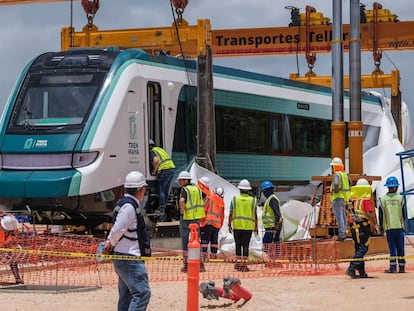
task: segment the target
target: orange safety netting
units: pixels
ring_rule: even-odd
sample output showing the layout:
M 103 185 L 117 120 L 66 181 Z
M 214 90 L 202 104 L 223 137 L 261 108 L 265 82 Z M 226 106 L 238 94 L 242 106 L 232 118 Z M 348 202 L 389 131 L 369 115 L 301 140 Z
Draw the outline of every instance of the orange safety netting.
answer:
M 15 284 L 15 272 L 13 266 L 17 265 L 19 274 L 25 284 L 40 285 L 71 286 L 95 286 L 99 287 L 118 284 L 111 260 L 117 260 L 117 258 L 101 260 L 96 253 L 98 244 L 101 240 L 88 236 L 69 234 L 56 234 L 44 233 L 34 235 L 26 234 L 21 234 L 8 244 L 0 245 L 0 286 Z M 256 278 L 289 275 L 302 275 L 343 274 L 349 264 L 349 260 L 340 259 L 338 253 L 338 243 L 331 239 L 310 239 L 269 245 L 265 245 L 263 254 L 261 258 L 254 258 L 250 257 L 246 263 L 249 271 L 239 271 L 235 269 L 236 265 L 243 261 L 239 260 L 233 255 L 219 254 L 213 258 L 208 254 L 201 255 L 206 271 L 200 274 L 200 281 L 227 277 L 248 278 Z M 145 259 L 150 281 L 178 281 L 187 279 L 187 274 L 182 272 L 183 258 L 181 251 L 168 249 L 153 249 L 153 257 Z M 389 267 L 389 257 L 367 257 L 366 272 L 379 271 Z M 411 256 L 406 256 L 407 262 L 407 270 L 410 271 L 410 265 Z

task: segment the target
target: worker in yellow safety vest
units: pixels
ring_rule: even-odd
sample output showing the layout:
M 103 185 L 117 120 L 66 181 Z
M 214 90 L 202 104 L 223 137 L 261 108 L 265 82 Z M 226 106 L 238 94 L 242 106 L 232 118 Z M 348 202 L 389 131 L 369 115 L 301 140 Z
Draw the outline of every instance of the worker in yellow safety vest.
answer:
M 256 209 L 257 209 L 257 199 L 247 193 L 252 189 L 250 183 L 247 179 L 243 179 L 239 183 L 237 188 L 240 190 L 240 195 L 233 197 L 231 202 L 228 226 L 229 226 L 229 232 L 233 233 L 235 242 L 237 262 L 235 264 L 234 269 L 244 272 L 249 270 L 246 264 L 249 254 L 249 246 L 253 230 L 257 235 L 258 231 L 258 225 Z
M 178 200 L 178 205 L 180 213 L 180 220 L 179 229 L 182 242 L 182 246 L 184 261 L 184 266 L 181 271 L 183 272 L 187 272 L 187 259 L 189 236 L 190 231 L 189 226 L 190 224 L 195 223 L 199 225 L 200 219 L 204 218 L 205 214 L 203 202 L 202 193 L 199 188 L 191 183 L 191 174 L 187 171 L 181 171 L 178 177 L 178 183 L 182 188 Z M 205 271 L 204 265 L 200 261 L 200 272 Z
M 374 215 L 374 210 L 371 203 L 371 187 L 369 183 L 366 179 L 362 178 L 357 181 L 355 186 L 351 187 L 351 195 L 350 199 L 353 201 L 353 205 L 349 210 L 349 215 L 348 220 L 355 247 L 354 259 L 363 259 L 367 252 L 370 240 L 371 232 L 376 232 L 379 228 L 376 223 Z M 365 262 L 362 260 L 355 260 L 350 262 L 348 269 L 346 270 L 346 274 L 352 278 L 367 278 L 368 276 L 365 270 Z M 357 270 L 360 275 L 355 275 Z
M 338 240 L 341 241 L 345 240 L 346 236 L 347 221 L 346 216 L 346 206 L 349 202 L 350 192 L 350 187 L 353 185 L 348 175 L 345 170 L 342 160 L 336 157 L 332 159 L 330 165 L 332 166 L 333 174 L 333 178 L 330 189 L 330 199 L 332 206 L 332 208 L 336 218 L 338 226 Z
M 388 192 L 379 199 L 380 206 L 379 213 L 380 222 L 382 226 L 383 230 L 385 230 L 388 245 L 391 258 L 390 261 L 390 267 L 383 272 L 388 273 L 405 273 L 405 267 L 406 261 L 404 257 L 405 255 L 405 235 L 404 228 L 405 220 L 404 203 L 402 195 L 398 193 L 399 181 L 395 176 L 388 177 L 384 186 L 388 188 Z M 397 269 L 397 261 L 398 263 L 398 272 Z
M 175 165 L 169 154 L 162 148 L 155 145 L 154 141 L 151 139 L 149 140 L 150 152 L 151 170 L 151 174 L 157 176 L 158 205 L 158 208 L 153 212 L 161 217 L 165 215 L 166 204 L 169 194 L 170 187 L 173 177 L 174 177 Z
M 263 244 L 264 250 L 270 258 L 274 258 L 278 257 L 279 249 L 280 251 L 279 243 L 282 221 L 280 209 L 280 201 L 274 192 L 275 187 L 272 182 L 268 181 L 264 181 L 261 185 L 261 193 L 265 196 L 266 200 L 263 206 L 262 218 L 263 226 L 265 230 L 265 233 L 263 237 Z

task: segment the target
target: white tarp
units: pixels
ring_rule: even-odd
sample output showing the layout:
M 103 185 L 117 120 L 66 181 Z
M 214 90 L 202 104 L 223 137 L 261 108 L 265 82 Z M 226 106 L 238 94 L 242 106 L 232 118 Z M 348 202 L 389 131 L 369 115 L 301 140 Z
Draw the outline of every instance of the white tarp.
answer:
M 312 205 L 308 203 L 295 200 L 290 200 L 281 206 L 281 210 L 283 221 L 281 236 L 281 240 L 285 241 L 292 240 L 298 240 L 311 237 L 308 230 L 310 222 L 308 224 L 305 220 L 305 218 L 310 218 L 315 209 Z

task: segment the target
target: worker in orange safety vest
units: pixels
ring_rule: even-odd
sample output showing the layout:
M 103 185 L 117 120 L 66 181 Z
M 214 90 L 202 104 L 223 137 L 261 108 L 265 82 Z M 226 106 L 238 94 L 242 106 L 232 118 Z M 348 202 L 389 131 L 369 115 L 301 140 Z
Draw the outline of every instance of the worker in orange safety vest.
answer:
M 202 178 L 199 182 L 199 187 L 203 192 L 205 194 L 204 201 L 205 218 L 200 219 L 200 233 L 202 250 L 203 258 L 207 258 L 208 251 L 208 247 L 210 244 L 211 256 L 213 258 L 217 258 L 218 248 L 218 238 L 219 232 L 223 224 L 224 218 L 224 214 L 225 206 L 223 196 L 224 198 L 224 191 L 222 187 L 217 187 L 212 191 L 209 190 L 208 185 L 206 190 L 206 185 L 202 183 Z
M 12 247 L 15 242 L 15 235 L 14 235 L 17 230 L 18 226 L 18 221 L 13 215 L 7 214 L 2 214 L 0 217 L 0 248 L 8 248 Z M 22 284 L 24 283 L 20 275 L 17 261 L 11 261 L 9 265 L 15 279 L 16 284 Z M 7 254 L 6 258 L 12 256 Z

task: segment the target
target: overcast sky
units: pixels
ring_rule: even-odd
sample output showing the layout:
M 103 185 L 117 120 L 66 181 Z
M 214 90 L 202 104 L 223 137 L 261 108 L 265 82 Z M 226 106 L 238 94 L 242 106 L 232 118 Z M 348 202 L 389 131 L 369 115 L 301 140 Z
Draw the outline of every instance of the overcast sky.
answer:
M 0 108 L 4 105 L 12 87 L 26 64 L 37 55 L 47 51 L 60 51 L 60 32 L 62 27 L 73 25 L 76 31 L 80 31 L 87 21 L 80 1 L 73 1 L 73 18 L 71 18 L 71 2 L 0 6 L 0 40 L 1 44 L 0 53 Z M 190 0 L 183 16 L 191 25 L 195 25 L 198 19 L 210 19 L 213 29 L 249 28 L 260 27 L 286 27 L 290 21 L 290 12 L 285 6 L 299 7 L 303 13 L 307 5 L 311 5 L 328 17 L 332 19 L 332 0 L 215 0 Z M 99 9 L 93 22 L 101 30 L 108 30 L 170 26 L 173 21 L 170 0 L 101 0 Z M 298 71 L 295 56 L 273 56 L 271 57 L 255 57 L 221 58 L 213 61 L 217 64 L 288 78 L 290 73 Z M 414 70 L 412 59 L 414 51 L 404 51 L 400 52 L 384 52 L 381 69 L 386 73 L 390 73 L 392 69 L 399 69 L 401 74 L 401 89 L 403 98 L 410 106 L 412 116 L 414 112 L 414 96 L 413 92 Z M 413 20 L 414 0 L 396 0 L 394 1 L 382 1 L 383 7 L 389 9 L 402 21 Z M 331 54 L 319 54 L 317 58 L 314 70 L 320 76 L 332 74 Z M 362 74 L 370 74 L 374 68 L 372 53 L 367 52 L 362 54 Z M 350 0 L 342 1 L 343 11 L 343 23 L 349 23 L 349 12 Z M 299 55 L 299 72 L 302 76 L 308 71 L 304 55 Z M 362 1 L 370 10 L 374 1 Z M 390 90 L 386 89 L 382 91 L 386 96 L 390 95 Z M 348 74 L 347 62 L 344 67 L 344 73 Z M 348 58 L 347 53 L 343 58 L 346 63 Z

